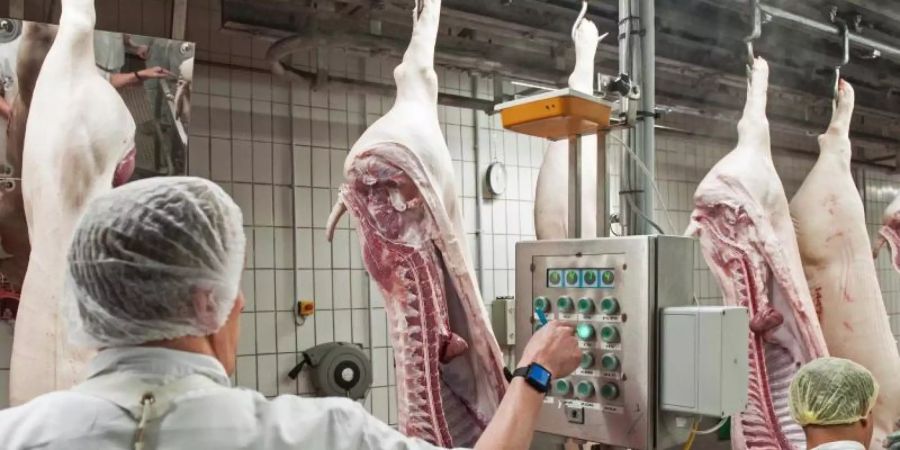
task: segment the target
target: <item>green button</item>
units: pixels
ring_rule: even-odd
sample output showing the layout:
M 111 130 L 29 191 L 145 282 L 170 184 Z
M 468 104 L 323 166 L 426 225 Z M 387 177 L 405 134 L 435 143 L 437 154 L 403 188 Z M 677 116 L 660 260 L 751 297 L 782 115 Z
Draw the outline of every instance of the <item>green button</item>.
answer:
M 619 304 L 616 298 L 612 297 L 605 297 L 601 302 L 601 310 L 603 314 L 610 315 L 616 315 L 619 311 Z
M 600 393 L 603 398 L 607 400 L 615 400 L 619 395 L 619 389 L 615 383 L 606 383 L 600 388 Z
M 581 359 L 580 366 L 582 369 L 587 369 L 591 368 L 594 364 L 594 359 L 592 354 L 588 352 L 584 352 L 582 355 Z
M 578 272 L 573 270 L 570 270 L 566 272 L 566 283 L 569 285 L 577 285 L 578 281 Z
M 590 298 L 585 297 L 578 300 L 578 312 L 582 314 L 591 314 L 594 310 L 594 301 Z
M 619 333 L 616 327 L 610 325 L 606 325 L 601 328 L 600 336 L 602 340 L 607 343 L 615 343 L 619 342 Z
M 594 327 L 588 323 L 579 323 L 576 327 L 576 333 L 579 339 L 585 341 L 589 340 L 593 338 L 595 333 Z
M 571 384 L 568 380 L 564 379 L 560 379 L 555 382 L 555 390 L 556 394 L 563 396 L 570 394 L 571 390 Z
M 613 271 L 604 271 L 601 276 L 602 282 L 603 284 L 608 286 L 613 284 L 615 280 L 615 276 Z
M 576 395 L 580 398 L 587 398 L 593 395 L 594 391 L 594 386 L 591 382 L 587 381 L 581 381 L 577 384 L 576 391 Z
M 549 300 L 545 297 L 541 296 L 537 297 L 533 300 L 533 304 L 535 311 L 539 311 L 546 312 L 550 309 L 550 305 Z
M 559 271 L 551 271 L 549 275 L 549 279 L 551 284 L 554 285 L 559 285 L 561 282 L 561 275 Z
M 583 277 L 584 282 L 589 285 L 593 285 L 596 283 L 597 279 L 597 272 L 593 270 L 589 270 L 584 272 Z
M 614 371 L 618 370 L 619 366 L 619 361 L 617 357 L 613 354 L 604 354 L 601 359 L 601 365 L 605 371 Z
M 572 298 L 567 296 L 563 296 L 558 298 L 557 302 L 557 306 L 560 312 L 571 312 L 573 308 L 573 303 L 574 303 Z

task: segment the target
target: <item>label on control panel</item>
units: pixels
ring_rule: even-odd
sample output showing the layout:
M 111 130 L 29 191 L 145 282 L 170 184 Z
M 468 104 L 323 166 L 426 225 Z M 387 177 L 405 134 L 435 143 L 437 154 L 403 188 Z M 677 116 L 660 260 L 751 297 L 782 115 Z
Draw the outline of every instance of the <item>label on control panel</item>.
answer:
M 547 396 L 544 399 L 543 403 L 548 404 L 553 404 L 555 400 L 554 399 L 553 397 Z
M 600 372 L 600 376 L 606 378 L 616 379 L 618 380 L 622 379 L 621 373 L 617 372 Z
M 586 402 L 578 400 L 564 400 L 557 406 L 561 409 L 563 406 L 571 408 L 581 408 L 595 410 L 601 410 L 603 406 L 595 403 Z
M 621 315 L 614 315 L 610 316 L 606 315 L 602 315 L 600 316 L 599 317 L 599 321 L 604 322 L 620 323 L 622 322 L 621 317 Z
M 590 349 L 594 348 L 595 344 L 593 342 L 583 341 L 579 341 L 578 344 L 579 349 Z
M 603 404 L 601 408 L 603 412 L 607 413 L 620 414 L 624 414 L 624 407 L 620 406 L 604 405 Z
M 579 316 L 576 314 L 565 314 L 561 313 L 559 314 L 558 315 L 560 320 L 578 320 Z
M 621 343 L 612 343 L 614 344 L 606 343 L 600 343 L 600 348 L 604 350 L 615 351 L 621 351 L 622 347 Z

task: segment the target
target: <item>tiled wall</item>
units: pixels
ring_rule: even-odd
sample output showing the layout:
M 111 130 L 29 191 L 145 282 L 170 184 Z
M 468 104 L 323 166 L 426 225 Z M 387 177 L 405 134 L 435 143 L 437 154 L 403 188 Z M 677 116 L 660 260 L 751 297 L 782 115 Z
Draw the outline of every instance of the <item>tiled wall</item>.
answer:
M 353 222 L 343 219 L 332 244 L 325 241 L 324 225 L 340 184 L 342 164 L 348 149 L 363 130 L 390 107 L 392 98 L 316 89 L 272 77 L 263 58 L 270 41 L 219 31 L 218 0 L 190 0 L 187 38 L 199 44 L 195 74 L 189 174 L 211 178 L 231 193 L 244 212 L 248 242 L 247 265 L 242 282 L 248 303 L 243 315 L 236 383 L 259 390 L 266 395 L 311 392 L 306 379 L 294 382 L 285 375 L 297 363 L 297 353 L 319 343 L 337 340 L 359 343 L 373 356 L 374 386 L 364 404 L 388 423 L 396 420 L 392 357 L 381 296 L 363 268 Z M 451 153 L 464 211 L 468 244 L 477 268 L 485 301 L 514 292 L 514 242 L 533 237 L 533 189 L 546 143 L 503 131 L 496 117 L 452 107 L 440 107 L 440 119 Z M 686 228 L 693 190 L 701 178 L 731 146 L 707 140 L 659 132 L 657 166 L 659 185 L 678 234 Z M 163 0 L 98 0 L 98 28 L 163 36 L 168 32 L 169 3 Z M 295 63 L 304 67 L 323 66 L 335 75 L 390 83 L 395 60 L 326 51 L 295 56 Z M 505 162 L 509 174 L 508 190 L 501 198 L 478 201 L 476 193 L 486 167 L 493 161 Z M 879 259 L 880 275 L 896 333 L 900 333 L 900 280 L 883 257 Z M 869 195 L 871 210 L 868 222 L 873 228 L 900 179 L 873 174 L 866 178 L 871 190 L 880 185 L 879 196 Z M 789 196 L 795 191 L 810 166 L 810 161 L 775 157 Z M 442 91 L 471 96 L 472 78 L 461 72 L 439 70 Z M 0 407 L 5 406 L 11 329 L 0 323 Z M 719 292 L 698 254 L 695 275 L 698 297 L 705 302 L 715 302 Z M 317 313 L 300 326 L 291 312 L 296 299 L 316 300 Z M 621 147 L 610 139 L 611 186 L 617 186 Z M 490 99 L 493 94 L 490 80 L 475 80 L 479 97 Z M 146 15 L 138 20 L 128 13 L 139 4 Z M 667 228 L 657 202 L 656 221 Z M 614 211 L 619 197 L 611 193 Z

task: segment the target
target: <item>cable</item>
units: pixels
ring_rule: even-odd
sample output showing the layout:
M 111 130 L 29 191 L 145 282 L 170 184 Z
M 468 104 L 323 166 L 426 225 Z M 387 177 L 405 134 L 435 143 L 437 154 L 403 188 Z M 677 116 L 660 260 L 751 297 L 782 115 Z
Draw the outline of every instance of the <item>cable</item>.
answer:
M 608 136 L 613 138 L 621 144 L 628 154 L 644 173 L 648 179 L 661 205 L 668 223 L 671 229 L 675 230 L 675 227 L 666 204 L 650 171 L 640 158 L 635 154 L 629 145 L 613 133 L 609 133 Z
M 730 416 L 726 416 L 721 419 L 719 423 L 713 427 L 706 430 L 699 431 L 695 431 L 694 434 L 699 435 L 706 435 L 711 434 L 715 432 L 725 424 L 728 420 Z M 699 419 L 696 424 L 699 425 Z
M 699 419 L 694 421 L 690 434 L 688 438 L 685 442 L 682 450 L 689 450 L 691 449 L 697 434 L 697 430 L 699 425 Z
M 661 234 L 666 235 L 667 233 L 658 225 L 652 220 L 639 208 L 635 205 L 632 199 L 628 195 L 630 194 L 620 194 L 620 196 L 624 197 L 629 206 L 634 210 L 646 221 L 655 229 Z

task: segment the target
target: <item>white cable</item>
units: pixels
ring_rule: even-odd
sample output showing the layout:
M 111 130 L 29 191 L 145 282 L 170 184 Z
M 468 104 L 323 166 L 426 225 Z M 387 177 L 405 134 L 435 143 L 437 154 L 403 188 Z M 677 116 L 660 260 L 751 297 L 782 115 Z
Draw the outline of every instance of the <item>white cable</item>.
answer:
M 608 135 L 620 143 L 626 151 L 633 161 L 637 163 L 639 167 L 648 179 L 652 188 L 656 194 L 665 215 L 667 221 L 671 230 L 675 230 L 675 227 L 666 204 L 650 171 L 640 158 L 635 154 L 629 145 L 613 133 L 609 133 Z
M 727 417 L 722 418 L 718 424 L 713 427 L 706 430 L 699 430 L 695 432 L 694 433 L 694 434 L 701 435 L 706 435 L 711 434 L 715 432 L 725 424 L 729 418 L 729 416 L 725 416 Z
M 588 6 L 588 0 L 583 0 L 581 10 L 578 17 L 575 22 L 572 29 L 571 36 L 573 40 L 576 40 L 576 31 L 581 22 L 586 15 L 587 10 Z

